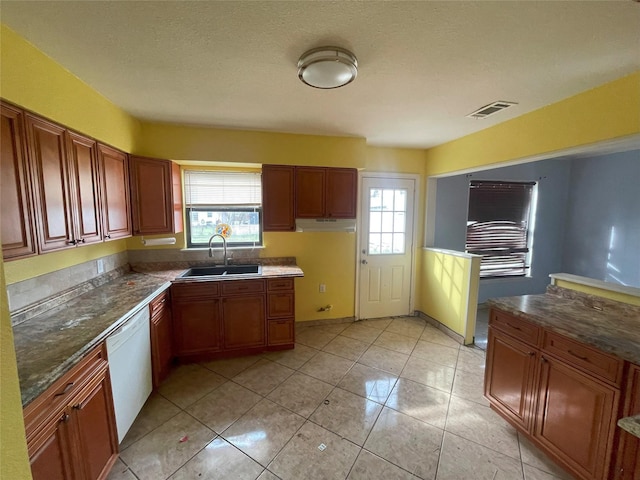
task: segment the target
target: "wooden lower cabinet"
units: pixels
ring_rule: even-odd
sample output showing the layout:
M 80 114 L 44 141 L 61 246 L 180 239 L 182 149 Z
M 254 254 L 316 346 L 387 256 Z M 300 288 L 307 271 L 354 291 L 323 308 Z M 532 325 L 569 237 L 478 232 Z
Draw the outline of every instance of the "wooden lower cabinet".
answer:
M 105 479 L 117 458 L 118 447 L 109 373 L 104 346 L 100 346 L 85 357 L 83 361 L 60 379 L 39 397 L 25 408 L 25 422 L 27 441 L 33 479 L 38 480 L 62 479 L 67 480 L 92 480 Z
M 256 353 L 270 348 L 277 349 L 294 348 L 294 283 L 292 278 L 231 280 L 204 282 L 175 282 L 171 288 L 174 341 L 174 354 L 183 361 L 195 359 Z
M 69 434 L 69 415 L 65 412 L 47 424 L 40 433 L 39 437 L 32 440 L 29 446 L 29 452 L 32 476 L 34 480 L 69 480 L 80 478 L 74 471 L 72 463 L 72 444 Z
M 490 314 L 485 383 L 485 396 L 490 401 L 491 407 L 576 478 L 587 480 L 604 480 L 609 478 L 614 441 L 615 423 L 618 417 L 621 393 L 617 372 L 623 362 L 615 357 L 542 328 L 518 317 L 493 309 Z M 570 361 L 576 355 L 576 362 Z M 619 477 L 636 480 L 632 477 Z
M 485 396 L 491 401 L 494 408 L 499 410 L 524 429 L 530 429 L 533 416 L 534 386 L 537 361 L 537 350 L 493 328 L 489 328 L 485 385 Z
M 614 422 L 619 400 L 619 391 L 567 365 L 563 362 L 543 355 L 541 359 L 540 381 L 538 387 L 538 403 L 533 437 L 584 478 L 602 479 L 607 477 L 614 430 Z
M 222 300 L 224 343 L 225 350 L 264 346 L 266 343 L 264 294 L 260 295 L 245 295 L 233 297 L 226 297 Z
M 150 313 L 151 321 L 150 325 L 151 339 L 152 373 L 153 387 L 157 388 L 168 375 L 171 369 L 174 357 L 173 352 L 173 333 L 172 316 L 169 291 L 167 290 L 154 299 L 150 304 Z
M 267 314 L 268 318 L 267 333 L 267 342 L 269 346 L 284 348 L 293 348 L 295 340 L 295 303 L 294 278 L 276 278 L 267 280 Z
M 172 301 L 174 341 L 175 353 L 177 357 L 220 351 L 222 344 L 222 330 L 221 325 L 220 298 L 193 298 L 183 299 L 174 297 Z

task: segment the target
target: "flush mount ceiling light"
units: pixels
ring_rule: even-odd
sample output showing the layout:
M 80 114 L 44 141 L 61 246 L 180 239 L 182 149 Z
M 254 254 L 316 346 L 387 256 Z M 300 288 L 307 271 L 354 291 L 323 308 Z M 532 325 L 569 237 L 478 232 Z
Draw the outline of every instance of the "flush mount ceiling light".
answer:
M 354 54 L 344 49 L 337 47 L 319 47 L 305 52 L 300 58 L 298 62 L 298 76 L 301 81 L 312 87 L 322 89 L 332 89 L 344 86 L 352 82 L 357 77 L 357 60 Z

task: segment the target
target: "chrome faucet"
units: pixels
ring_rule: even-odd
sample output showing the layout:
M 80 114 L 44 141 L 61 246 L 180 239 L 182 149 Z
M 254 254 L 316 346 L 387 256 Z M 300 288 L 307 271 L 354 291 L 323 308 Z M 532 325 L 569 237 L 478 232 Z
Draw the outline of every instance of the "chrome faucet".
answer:
M 215 237 L 219 237 L 222 239 L 223 245 L 224 265 L 226 266 L 228 265 L 227 250 L 226 237 L 220 234 L 215 234 L 210 237 L 210 238 L 208 242 L 209 248 L 209 257 L 213 257 L 213 251 L 212 242 Z

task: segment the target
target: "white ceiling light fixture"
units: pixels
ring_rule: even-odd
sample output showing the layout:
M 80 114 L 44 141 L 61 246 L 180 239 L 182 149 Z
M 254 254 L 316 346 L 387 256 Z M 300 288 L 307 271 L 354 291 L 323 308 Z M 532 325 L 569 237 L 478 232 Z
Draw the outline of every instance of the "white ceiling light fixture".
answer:
M 318 47 L 310 50 L 304 53 L 300 58 L 298 62 L 298 76 L 301 81 L 312 87 L 322 89 L 332 89 L 344 86 L 352 82 L 357 77 L 357 60 L 354 54 L 347 50 L 339 47 Z

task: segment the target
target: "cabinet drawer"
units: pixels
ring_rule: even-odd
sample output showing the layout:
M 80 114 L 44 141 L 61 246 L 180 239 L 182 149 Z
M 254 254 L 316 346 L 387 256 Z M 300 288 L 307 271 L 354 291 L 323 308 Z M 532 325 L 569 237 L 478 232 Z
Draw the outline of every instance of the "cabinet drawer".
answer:
M 516 317 L 495 309 L 491 309 L 489 323 L 493 327 L 506 333 L 517 339 L 534 346 L 538 346 L 541 336 L 541 328 L 538 326 L 521 318 Z
M 274 279 L 267 279 L 267 288 L 269 291 L 292 290 L 294 289 L 294 278 L 276 278 Z
M 225 295 L 240 294 L 253 293 L 257 293 L 264 292 L 265 288 L 264 281 L 260 280 L 240 280 L 236 281 L 226 281 L 222 282 L 222 294 Z
M 149 306 L 150 310 L 150 316 L 153 317 L 167 307 L 170 299 L 169 290 L 166 290 L 160 294 L 150 302 Z
M 293 317 L 288 319 L 272 320 L 268 320 L 268 346 L 276 345 L 289 344 L 294 344 L 294 321 Z
M 171 294 L 173 298 L 207 297 L 218 296 L 220 292 L 219 282 L 194 282 L 192 283 L 174 283 L 171 287 Z
M 295 311 L 294 298 L 294 293 L 269 293 L 267 305 L 268 309 L 268 318 L 287 317 L 294 316 Z
M 542 350 L 563 359 L 573 366 L 598 377 L 617 386 L 621 384 L 624 362 L 620 359 L 612 355 L 607 354 L 598 350 L 555 333 L 545 331 Z
M 104 343 L 88 354 L 82 361 L 63 376 L 25 408 L 24 412 L 25 426 L 28 440 L 48 418 L 58 414 L 80 390 L 83 386 L 87 384 L 96 372 L 108 368 L 106 349 Z

